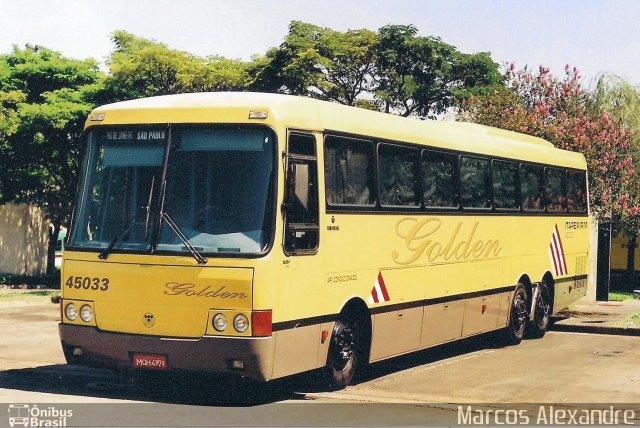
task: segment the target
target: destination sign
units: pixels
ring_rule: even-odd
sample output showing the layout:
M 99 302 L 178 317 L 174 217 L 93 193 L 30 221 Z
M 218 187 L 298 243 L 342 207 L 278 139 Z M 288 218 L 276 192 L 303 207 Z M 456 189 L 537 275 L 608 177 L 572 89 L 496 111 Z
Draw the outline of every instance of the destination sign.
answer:
M 102 138 L 107 141 L 116 142 L 155 142 L 164 140 L 166 136 L 166 129 L 151 129 L 149 130 L 111 130 L 105 131 Z

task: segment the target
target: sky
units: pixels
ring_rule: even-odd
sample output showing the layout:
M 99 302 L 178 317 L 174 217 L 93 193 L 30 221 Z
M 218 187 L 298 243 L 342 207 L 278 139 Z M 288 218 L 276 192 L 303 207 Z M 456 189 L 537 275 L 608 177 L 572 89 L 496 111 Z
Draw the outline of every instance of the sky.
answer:
M 592 86 L 601 73 L 614 73 L 640 87 L 640 1 L 634 0 L 364 0 L 296 1 L 292 0 L 0 0 L 0 53 L 10 53 L 14 44 L 22 48 L 27 43 L 49 47 L 69 57 L 82 59 L 91 57 L 103 63 L 113 49 L 110 34 L 117 30 L 125 30 L 139 36 L 165 43 L 170 47 L 200 56 L 217 55 L 248 60 L 255 54 L 263 54 L 270 48 L 281 44 L 293 19 L 341 31 L 364 28 L 375 30 L 387 24 L 413 24 L 422 36 L 436 36 L 466 53 L 489 52 L 497 63 L 515 62 L 517 67 L 545 65 L 554 75 L 562 76 L 566 63 L 580 70 L 585 86 Z

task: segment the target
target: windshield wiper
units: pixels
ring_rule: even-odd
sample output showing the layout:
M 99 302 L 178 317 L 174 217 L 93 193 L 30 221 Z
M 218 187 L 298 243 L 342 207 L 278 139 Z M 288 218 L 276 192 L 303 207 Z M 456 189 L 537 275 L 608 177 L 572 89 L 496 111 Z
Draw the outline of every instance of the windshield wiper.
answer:
M 162 212 L 161 217 L 178 237 L 190 253 L 199 264 L 206 264 L 207 260 L 199 253 L 169 215 L 165 212 Z
M 100 253 L 98 257 L 103 260 L 107 258 L 117 243 L 127 238 L 131 231 L 142 217 L 145 216 L 145 240 L 148 240 L 149 224 L 151 213 L 151 206 L 153 195 L 155 179 L 155 174 L 152 178 L 147 204 L 146 206 L 141 207 L 139 212 L 124 226 L 105 249 Z
M 118 243 L 124 239 L 126 239 L 131 231 L 135 226 L 142 218 L 147 211 L 147 207 L 141 207 L 139 213 L 134 216 L 126 225 L 121 228 L 119 232 L 113 239 L 110 243 L 98 256 L 101 260 L 107 259 L 109 255 L 117 243 Z

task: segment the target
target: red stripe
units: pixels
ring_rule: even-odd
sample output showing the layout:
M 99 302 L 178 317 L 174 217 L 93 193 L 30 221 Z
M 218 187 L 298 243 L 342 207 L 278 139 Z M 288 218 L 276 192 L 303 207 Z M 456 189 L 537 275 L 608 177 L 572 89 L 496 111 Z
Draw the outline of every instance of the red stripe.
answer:
M 566 263 L 564 260 L 564 255 L 562 251 L 562 247 L 561 242 L 559 238 L 556 234 L 553 235 L 554 245 L 556 248 L 559 270 L 560 270 L 560 274 L 566 274 Z
M 550 249 L 555 272 L 556 276 L 559 275 L 558 271 L 558 267 L 557 263 L 556 256 L 553 245 L 553 240 L 550 244 Z
M 556 235 L 554 233 L 553 238 L 553 246 L 554 244 L 556 259 L 557 257 L 559 275 L 561 275 L 565 274 L 564 268 L 562 264 L 562 256 L 560 251 L 560 247 L 558 243 L 558 239 Z
M 551 243 L 553 247 L 553 251 L 555 260 L 557 265 L 557 269 L 556 274 L 561 276 L 562 272 L 562 268 L 559 253 L 559 247 L 558 247 L 555 234 L 553 234 Z
M 560 246 L 560 250 L 561 260 L 563 266 L 564 272 L 564 274 L 567 274 L 567 269 L 565 255 L 561 238 L 560 232 L 559 232 L 557 224 L 556 223 L 555 228 L 557 234 L 557 238 Z
M 558 236 L 554 232 L 553 237 L 553 245 L 555 249 L 556 258 L 558 261 L 558 269 L 559 275 L 563 275 L 567 273 L 567 269 L 566 264 L 563 264 L 564 255 L 562 253 L 562 246 L 560 245 Z
M 390 301 L 390 298 L 383 279 L 381 272 L 380 272 L 378 276 L 378 281 L 385 301 Z
M 379 303 L 378 294 L 376 290 L 375 285 L 372 290 L 371 295 L 372 296 L 375 303 Z

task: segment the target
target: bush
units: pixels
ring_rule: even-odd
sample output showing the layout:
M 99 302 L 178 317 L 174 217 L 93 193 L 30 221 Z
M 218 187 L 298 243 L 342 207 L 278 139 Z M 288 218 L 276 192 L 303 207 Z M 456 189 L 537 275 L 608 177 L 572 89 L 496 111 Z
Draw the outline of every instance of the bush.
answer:
M 60 271 L 56 271 L 55 273 L 41 276 L 32 276 L 9 274 L 4 274 L 0 273 L 0 286 L 7 286 L 10 288 L 18 288 L 37 289 L 41 288 L 54 289 L 60 289 Z

